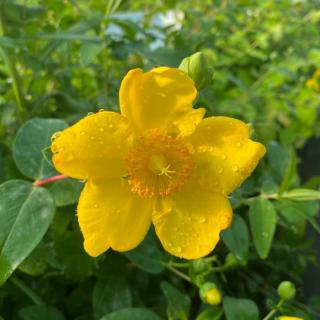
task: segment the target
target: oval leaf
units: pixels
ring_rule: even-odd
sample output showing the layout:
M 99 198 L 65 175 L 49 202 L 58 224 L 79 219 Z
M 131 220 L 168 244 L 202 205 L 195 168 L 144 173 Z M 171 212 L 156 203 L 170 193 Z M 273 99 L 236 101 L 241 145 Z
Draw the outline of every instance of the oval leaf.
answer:
M 100 320 L 163 320 L 158 315 L 151 311 L 147 309 L 139 308 L 127 308 L 129 309 L 125 309 L 110 313 L 101 318 Z
M 127 282 L 125 278 L 119 274 L 110 273 L 105 279 L 98 280 L 95 286 L 93 293 L 93 304 L 94 312 L 97 318 L 99 318 L 108 313 L 119 310 L 125 308 L 130 308 L 132 305 L 132 298 L 130 289 Z
M 32 251 L 41 240 L 48 228 L 52 220 L 54 213 L 54 202 L 47 190 L 43 188 L 34 188 L 32 183 L 20 180 L 12 180 L 0 185 L 0 285 L 6 280 L 16 268 Z
M 42 305 L 38 305 L 34 306 L 30 306 L 22 309 L 19 312 L 20 317 L 24 320 L 65 320 L 65 318 L 63 314 L 58 310 L 50 306 Z
M 228 297 L 226 297 L 223 301 L 223 308 L 225 312 L 226 318 L 228 320 L 259 320 L 259 311 L 256 305 L 253 301 L 246 299 L 240 299 Z
M 169 310 L 169 314 L 171 314 L 174 319 L 186 320 L 188 317 L 190 309 L 190 298 L 182 293 L 168 282 L 165 281 L 161 283 L 161 288 L 164 294 L 167 301 Z
M 57 174 L 57 171 L 48 162 L 43 155 L 42 150 L 51 144 L 51 136 L 56 132 L 62 130 L 68 126 L 65 121 L 57 119 L 45 119 L 35 118 L 26 122 L 18 131 L 13 144 L 13 154 L 14 160 L 19 170 L 26 176 L 32 179 L 40 179 Z
M 277 219 L 276 211 L 272 202 L 268 200 L 261 197 L 256 197 L 250 205 L 249 213 L 250 225 L 254 243 L 258 254 L 264 260 L 268 255 L 270 250 L 276 227 Z
M 242 217 L 236 214 L 234 214 L 233 220 L 231 226 L 226 230 L 222 233 L 222 237 L 223 241 L 227 247 L 239 261 L 243 262 L 247 261 L 248 257 L 249 249 L 249 233 L 248 228 L 246 223 Z

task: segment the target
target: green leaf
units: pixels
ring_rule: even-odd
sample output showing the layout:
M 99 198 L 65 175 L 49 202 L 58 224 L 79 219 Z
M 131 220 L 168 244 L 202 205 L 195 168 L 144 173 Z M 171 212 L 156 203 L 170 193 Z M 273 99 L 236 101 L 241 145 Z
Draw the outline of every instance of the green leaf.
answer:
M 283 193 L 281 196 L 282 199 L 289 199 L 297 201 L 303 201 L 316 200 L 320 200 L 320 191 L 316 190 L 308 189 L 304 189 L 300 188 L 302 189 L 294 189 L 290 191 Z
M 169 283 L 165 281 L 164 280 L 161 284 L 161 288 L 164 294 L 168 304 L 169 314 L 175 319 L 185 320 L 188 319 L 189 314 L 190 310 L 190 298 L 186 295 L 183 294 L 177 289 Z
M 223 308 L 225 312 L 226 318 L 228 320 L 259 320 L 259 311 L 256 305 L 253 301 L 246 299 L 240 299 L 229 297 L 225 297 L 223 301 Z
M 299 223 L 299 222 L 307 220 L 314 227 L 316 231 L 320 233 L 320 223 L 316 220 L 315 216 L 319 210 L 319 203 L 316 201 L 307 201 L 301 202 L 290 200 L 281 200 L 276 202 L 276 208 L 284 218 L 289 224 L 292 230 L 295 231 L 296 227 Z
M 68 126 L 65 121 L 56 119 L 45 119 L 35 118 L 26 122 L 18 131 L 13 144 L 13 155 L 16 165 L 23 174 L 32 179 L 40 179 L 57 174 L 56 170 L 51 166 L 43 156 L 42 151 L 43 149 L 51 144 L 51 136 L 56 132 L 62 130 Z
M 297 158 L 294 152 L 295 151 L 291 151 L 290 160 L 288 167 L 286 170 L 285 175 L 279 189 L 279 192 L 280 194 L 289 188 L 293 181 L 293 180 L 295 177 L 297 169 Z
M 55 182 L 49 185 L 48 188 L 54 200 L 57 207 L 59 207 L 69 205 L 77 202 L 79 198 L 83 185 L 84 184 L 78 181 L 79 180 L 69 179 L 65 179 L 67 180 L 63 180 Z
M 90 275 L 92 273 L 94 260 L 84 251 L 83 246 L 83 239 L 80 231 L 76 230 L 77 231 L 65 231 L 60 234 L 56 234 L 54 244 L 54 248 L 56 252 L 58 262 L 60 262 L 62 268 L 66 276 L 73 279 L 78 280 Z
M 121 310 L 120 310 L 106 315 L 99 320 L 163 320 L 158 315 L 151 311 L 147 309 L 139 308 L 129 308 Z
M 223 313 L 223 309 L 220 307 L 211 307 L 207 309 L 206 309 L 199 314 L 196 319 L 197 320 L 218 320 L 222 317 Z
M 232 223 L 230 227 L 222 233 L 222 239 L 227 247 L 234 255 L 238 260 L 242 262 L 246 262 L 248 258 L 249 250 L 249 233 L 248 228 L 246 223 L 242 217 L 236 214 L 234 214 Z
M 277 219 L 276 211 L 271 201 L 268 200 L 261 197 L 257 197 L 250 203 L 249 216 L 251 231 L 253 236 L 253 240 L 258 254 L 263 260 L 268 256 L 270 250 L 276 227 Z
M 268 149 L 267 154 L 268 161 L 270 170 L 272 175 L 276 182 L 280 184 L 283 180 L 285 176 L 289 166 L 290 160 L 289 152 L 278 143 L 274 141 L 268 144 L 267 149 Z
M 51 146 L 48 146 L 41 150 L 41 151 L 44 158 L 51 166 L 53 166 L 52 159 L 53 154 L 51 148 Z
M 156 274 L 164 271 L 165 257 L 162 251 L 157 247 L 156 238 L 153 231 L 150 230 L 145 240 L 136 248 L 125 253 L 124 254 L 128 259 L 144 271 L 149 273 Z
M 57 309 L 50 306 L 42 305 L 34 305 L 36 306 L 31 306 L 24 308 L 19 311 L 19 316 L 24 320 L 65 320 L 65 318 L 63 314 L 58 310 Z
M 30 275 L 38 275 L 43 274 L 47 267 L 47 261 L 48 257 L 51 252 L 51 247 L 48 245 L 40 242 L 40 243 L 24 261 L 20 264 L 18 268 L 22 271 Z
M 32 183 L 20 180 L 12 180 L 0 185 L 0 284 L 6 280 L 16 268 L 32 251 L 40 241 L 46 232 L 53 218 L 54 212 L 54 202 L 47 190 L 43 188 L 34 188 Z
M 95 317 L 99 318 L 108 313 L 122 309 L 126 308 L 130 308 L 132 305 L 132 298 L 130 289 L 126 280 L 123 275 L 116 273 L 109 273 L 106 278 L 98 280 L 94 288 L 93 295 L 93 306 Z
M 82 66 L 86 66 L 92 62 L 105 46 L 104 43 L 86 42 L 81 46 L 80 50 L 80 54 L 79 61 Z

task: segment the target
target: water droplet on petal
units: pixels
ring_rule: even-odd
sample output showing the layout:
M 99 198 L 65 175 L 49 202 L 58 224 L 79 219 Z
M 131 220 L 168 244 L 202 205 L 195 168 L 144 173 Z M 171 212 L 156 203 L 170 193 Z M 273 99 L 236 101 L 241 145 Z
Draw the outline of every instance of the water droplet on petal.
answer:
M 109 124 L 108 126 L 109 128 L 113 128 L 113 124 Z
M 241 147 L 242 145 L 242 143 L 241 142 L 237 142 L 236 145 L 237 147 Z
M 81 131 L 80 134 L 82 136 L 83 136 L 87 133 L 85 131 Z
M 103 127 L 99 127 L 99 131 L 102 132 L 104 131 L 104 128 Z
M 200 217 L 199 220 L 200 223 L 204 223 L 208 220 L 204 217 Z
M 239 170 L 238 166 L 233 166 L 232 170 L 235 172 L 239 172 Z
M 88 112 L 87 116 L 90 116 L 94 114 L 94 112 Z
M 104 112 L 106 110 L 102 108 L 98 110 L 100 111 L 98 112 Z
M 222 174 L 224 170 L 223 167 L 219 166 L 217 168 L 217 172 L 220 174 Z
M 182 252 L 182 248 L 181 247 L 177 247 L 176 250 L 179 254 L 180 253 Z
M 227 157 L 225 154 L 222 154 L 221 157 L 224 161 Z

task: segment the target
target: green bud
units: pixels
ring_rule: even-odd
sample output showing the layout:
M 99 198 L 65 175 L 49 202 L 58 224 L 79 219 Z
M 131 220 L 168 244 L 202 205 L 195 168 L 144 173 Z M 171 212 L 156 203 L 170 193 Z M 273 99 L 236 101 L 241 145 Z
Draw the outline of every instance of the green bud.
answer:
M 284 281 L 280 283 L 277 290 L 279 295 L 281 299 L 286 300 L 292 299 L 295 297 L 296 291 L 295 286 L 292 282 L 288 281 Z
M 206 87 L 210 83 L 212 76 L 212 72 L 211 68 L 208 67 L 204 54 L 200 52 L 196 53 L 183 59 L 179 67 L 181 70 L 188 74 L 190 78 L 192 78 L 195 83 L 197 89 L 200 90 Z
M 203 301 L 211 305 L 218 305 L 221 303 L 222 299 L 221 293 L 217 287 L 213 282 L 207 282 L 201 286 L 200 289 L 200 296 Z
M 240 264 L 239 262 L 234 255 L 230 252 L 231 253 L 228 253 L 225 259 L 225 264 L 226 266 L 231 267 L 236 266 Z

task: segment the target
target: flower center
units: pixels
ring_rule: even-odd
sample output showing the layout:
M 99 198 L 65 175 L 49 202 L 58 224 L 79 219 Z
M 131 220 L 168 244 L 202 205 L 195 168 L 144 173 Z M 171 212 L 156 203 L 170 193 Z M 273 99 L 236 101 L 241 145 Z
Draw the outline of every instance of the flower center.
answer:
M 156 130 L 150 130 L 147 135 L 139 139 L 126 156 L 126 161 L 128 173 L 128 180 L 132 191 L 142 197 L 164 196 L 179 191 L 186 182 L 193 165 L 191 150 L 189 146 L 183 143 L 183 141 L 179 138 L 166 135 L 160 133 Z

